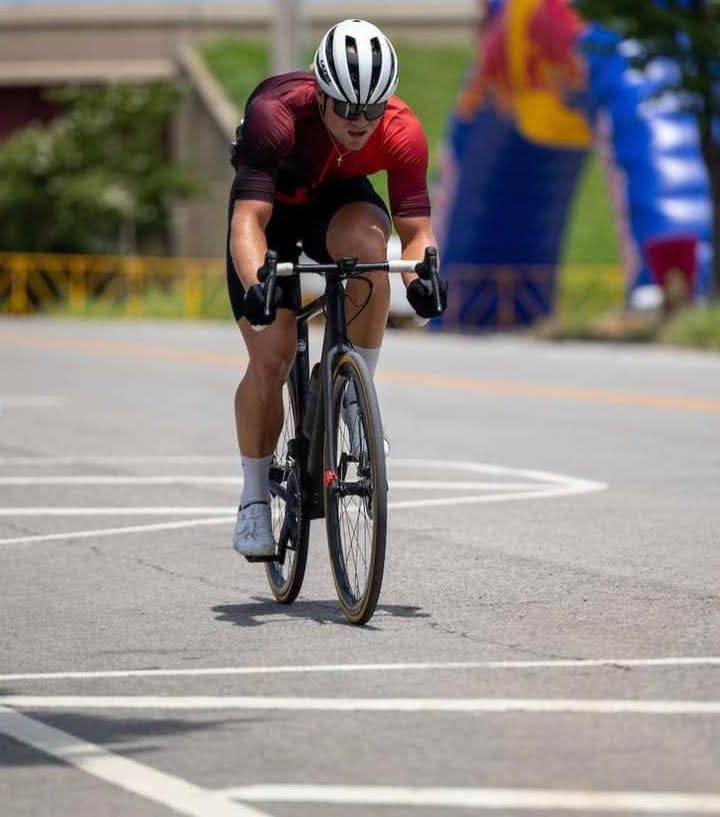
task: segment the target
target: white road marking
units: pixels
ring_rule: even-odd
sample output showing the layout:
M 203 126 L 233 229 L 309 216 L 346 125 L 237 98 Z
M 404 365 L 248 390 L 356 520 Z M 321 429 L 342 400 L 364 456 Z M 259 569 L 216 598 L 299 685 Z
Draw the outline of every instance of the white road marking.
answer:
M 0 706 L 0 732 L 106 782 L 169 808 L 180 814 L 199 817 L 269 817 L 266 812 L 262 812 L 253 807 L 230 801 L 226 796 L 204 789 L 186 781 L 110 752 L 98 745 L 86 741 L 7 708 Z
M 80 486 L 157 485 L 161 486 L 174 485 L 242 485 L 243 479 L 239 476 L 192 475 L 176 476 L 171 475 L 149 476 L 107 476 L 89 475 L 67 476 L 44 476 L 33 476 L 0 477 L 0 486 L 21 486 L 25 487 L 39 485 L 66 486 Z M 389 480 L 390 489 L 469 490 L 500 491 L 505 490 L 526 491 L 532 489 L 541 489 L 545 486 L 527 482 L 496 482 Z
M 176 530 L 185 528 L 223 524 L 232 524 L 235 520 L 235 515 L 231 516 L 189 520 L 183 521 L 123 527 L 39 535 L 0 539 L 0 545 L 14 545 L 73 539 L 96 538 L 124 534 L 171 530 Z
M 0 682 L 33 680 L 100 679 L 145 677 L 186 677 L 236 675 L 330 673 L 456 670 L 534 669 L 633 668 L 708 666 L 720 666 L 720 657 L 689 657 L 640 658 L 636 659 L 577 659 L 481 661 L 467 662 L 424 662 L 316 665 L 288 665 L 240 667 L 156 669 L 144 669 L 11 674 L 0 675 Z
M 653 715 L 720 715 L 720 701 L 652 700 L 620 699 L 576 699 L 466 698 L 316 698 L 294 697 L 231 696 L 52 696 L 9 695 L 0 697 L 0 705 L 23 709 L 45 709 L 60 710 L 93 709 L 131 710 L 146 709 L 169 710 L 268 710 L 368 712 L 509 713 L 618 714 Z
M 28 476 L 0 477 L 0 485 L 11 486 L 34 486 L 38 485 L 69 486 L 108 486 L 131 485 L 145 486 L 150 485 L 213 485 L 217 484 L 240 485 L 244 480 L 239 476 L 217 476 L 203 475 L 193 476 L 189 475 L 183 476 L 166 475 L 154 476 L 133 476 L 129 475 L 115 476 L 85 475 L 51 476 Z
M 396 480 L 390 482 L 393 488 L 417 490 L 483 491 L 479 494 L 394 501 L 387 504 L 390 510 L 433 508 L 528 499 L 546 499 L 607 490 L 606 484 L 543 471 L 516 469 L 470 462 L 415 459 L 397 459 L 388 461 L 391 468 L 418 468 L 425 470 L 457 470 L 502 478 L 507 480 L 494 482 Z M 220 524 L 225 518 L 236 515 L 236 507 L 119 506 L 113 507 L 24 506 L 12 508 L 0 508 L 0 517 L 28 516 L 32 517 L 143 516 L 207 516 L 215 519 L 183 522 L 181 527 L 190 527 L 195 524 Z M 142 485 L 195 484 L 195 480 L 221 484 L 241 484 L 241 479 L 234 475 L 205 477 L 158 475 L 141 477 L 127 476 L 42 476 L 38 477 L 22 476 L 0 478 L 0 484 L 15 485 L 50 484 L 95 484 L 99 485 L 136 484 Z M 208 457 L 123 457 L 69 458 L 0 458 L 0 464 L 66 464 L 71 462 L 120 463 L 168 463 L 177 464 L 204 461 L 237 462 L 236 458 Z M 113 527 L 102 533 L 82 531 L 0 539 L 0 546 L 25 544 L 141 532 L 141 526 Z M 168 523 L 168 527 L 152 526 L 144 530 L 176 529 L 179 523 Z M 508 481 L 519 476 L 525 482 Z
M 480 496 L 460 496 L 430 499 L 422 499 L 401 501 L 388 503 L 388 509 L 416 509 L 492 503 L 512 501 L 523 499 L 548 499 L 600 491 L 607 489 L 604 485 L 586 483 L 582 484 L 578 484 L 555 488 L 532 490 L 534 491 L 491 494 Z
M 48 395 L 7 395 L 5 396 L 0 396 L 0 410 L 7 408 L 54 408 L 64 405 L 65 401 L 60 397 Z
M 136 516 L 173 515 L 215 515 L 236 513 L 238 507 L 218 506 L 97 506 L 77 506 L 73 507 L 59 506 L 0 507 L 0 517 L 25 516 L 109 516 L 120 515 Z M 606 486 L 601 484 L 578 481 L 561 486 L 539 487 L 526 491 L 514 491 L 471 496 L 457 496 L 389 502 L 388 510 L 400 509 L 477 504 L 525 499 L 539 499 L 560 497 L 605 490 Z M 492 490 L 502 491 L 505 486 L 499 485 Z
M 234 786 L 221 792 L 225 795 L 242 801 L 276 803 L 305 803 L 392 806 L 408 806 L 457 808 L 627 812 L 631 813 L 720 814 L 720 794 L 705 794 L 669 792 L 473 788 L 429 788 L 378 786 L 296 785 L 261 785 Z
M 58 517 L 71 516 L 149 516 L 224 515 L 237 513 L 237 507 L 219 506 L 180 507 L 176 506 L 135 506 L 97 507 L 93 506 L 73 507 L 58 506 L 0 508 L 0 517 L 25 516 L 39 517 L 44 516 Z
M 159 456 L 151 455 L 146 456 L 98 455 L 96 456 L 42 456 L 38 457 L 22 456 L 10 456 L 0 457 L 0 465 L 13 467 L 22 466 L 38 466 L 43 468 L 53 466 L 77 465 L 81 464 L 88 465 L 156 465 L 160 464 L 175 465 L 202 464 L 238 464 L 239 456 L 191 455 L 163 455 Z

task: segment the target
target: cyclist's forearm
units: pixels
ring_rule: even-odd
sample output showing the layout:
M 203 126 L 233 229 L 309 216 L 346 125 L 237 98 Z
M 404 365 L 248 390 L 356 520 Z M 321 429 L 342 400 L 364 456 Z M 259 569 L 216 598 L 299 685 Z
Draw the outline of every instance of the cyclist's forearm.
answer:
M 233 263 L 238 276 L 245 289 L 258 282 L 257 271 L 263 263 L 267 245 L 264 232 L 259 229 L 232 229 L 230 246 Z
M 424 257 L 427 246 L 437 246 L 435 236 L 430 232 L 423 232 L 415 235 L 403 246 L 401 258 L 421 261 Z M 405 286 L 418 277 L 416 273 L 403 273 L 402 277 Z
M 263 264 L 267 247 L 265 229 L 269 220 L 272 208 L 262 203 L 253 202 L 249 204 L 242 202 L 236 202 L 231 224 L 230 241 L 230 250 L 235 270 L 245 289 L 258 282 L 257 271 Z

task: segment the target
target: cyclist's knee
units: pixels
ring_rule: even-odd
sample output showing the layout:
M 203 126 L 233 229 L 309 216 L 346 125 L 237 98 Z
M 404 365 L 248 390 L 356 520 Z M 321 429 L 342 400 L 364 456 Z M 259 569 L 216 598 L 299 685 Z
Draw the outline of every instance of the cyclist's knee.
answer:
M 334 242 L 331 254 L 336 257 L 347 256 L 358 258 L 360 262 L 383 261 L 387 258 L 387 242 L 381 229 L 373 226 L 355 230 L 345 236 L 340 240 Z
M 291 358 L 272 349 L 258 350 L 251 356 L 248 367 L 248 373 L 262 392 L 268 392 L 277 391 L 287 379 L 293 362 Z
M 376 206 L 363 202 L 358 202 L 344 207 L 337 213 L 331 222 L 326 241 L 328 250 L 333 257 L 349 256 L 356 257 L 363 262 L 386 261 L 389 232 L 389 224 L 386 214 Z

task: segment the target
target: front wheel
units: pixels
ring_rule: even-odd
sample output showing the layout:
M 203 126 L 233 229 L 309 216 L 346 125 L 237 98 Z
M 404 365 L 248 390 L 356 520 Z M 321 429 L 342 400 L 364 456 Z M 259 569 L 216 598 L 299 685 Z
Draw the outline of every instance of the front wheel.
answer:
M 271 590 L 278 603 L 289 604 L 295 600 L 300 590 L 304 577 L 307 559 L 309 532 L 309 520 L 305 516 L 302 499 L 302 469 L 301 464 L 302 448 L 301 429 L 297 393 L 292 378 L 283 386 L 284 424 L 273 455 L 270 470 L 270 486 L 273 532 L 278 548 L 278 561 L 266 563 L 266 573 Z
M 354 624 L 364 624 L 374 614 L 381 588 L 384 568 L 387 518 L 387 488 L 385 458 L 381 419 L 375 389 L 362 359 L 354 352 L 348 352 L 338 360 L 332 379 L 332 412 L 328 425 L 330 439 L 326 439 L 325 460 L 325 508 L 328 544 L 334 580 L 341 607 L 348 620 Z

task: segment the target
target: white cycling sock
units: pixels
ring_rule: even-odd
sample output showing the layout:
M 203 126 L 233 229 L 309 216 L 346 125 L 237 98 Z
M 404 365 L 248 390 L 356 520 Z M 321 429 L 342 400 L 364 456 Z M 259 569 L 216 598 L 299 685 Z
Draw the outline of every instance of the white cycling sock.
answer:
M 380 347 L 374 348 L 366 348 L 355 346 L 354 348 L 363 359 L 371 377 L 374 378 L 375 373 L 378 363 L 380 352 Z
M 351 382 L 348 386 L 344 398 L 344 406 L 343 411 L 345 422 L 350 431 L 353 449 L 359 447 L 359 432 L 357 398 L 354 384 Z M 363 359 L 370 375 L 373 380 L 380 354 L 380 348 L 367 348 L 356 346 L 354 348 Z
M 270 498 L 269 483 L 269 469 L 272 458 L 272 454 L 265 457 L 257 458 L 242 456 L 243 487 L 239 505 L 243 507 L 254 502 L 269 502 Z

